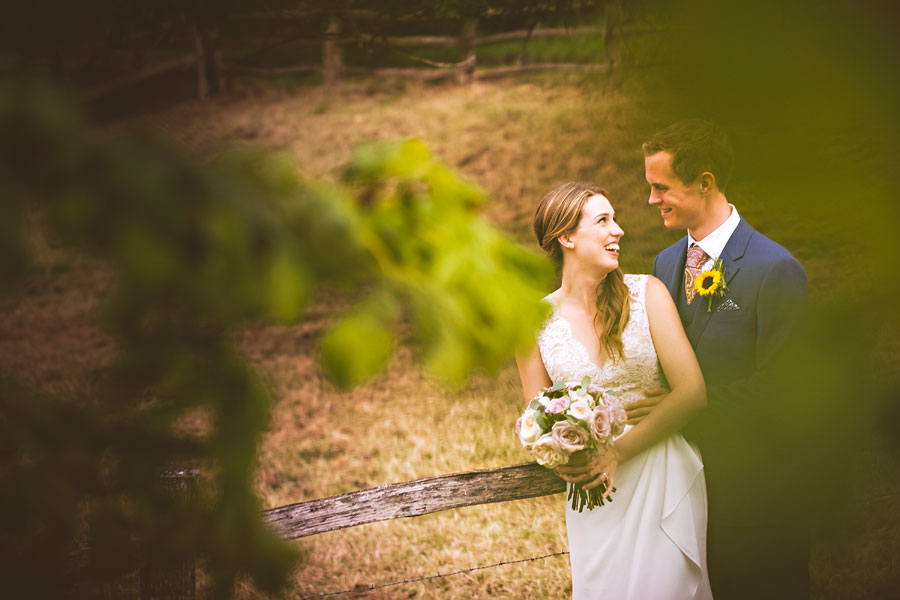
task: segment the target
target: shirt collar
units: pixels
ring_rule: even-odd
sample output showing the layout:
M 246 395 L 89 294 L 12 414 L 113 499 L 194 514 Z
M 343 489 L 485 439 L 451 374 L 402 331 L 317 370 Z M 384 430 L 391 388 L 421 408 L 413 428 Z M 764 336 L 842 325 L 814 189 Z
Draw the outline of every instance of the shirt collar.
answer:
M 721 225 L 708 235 L 702 241 L 696 241 L 688 230 L 688 248 L 692 244 L 696 244 L 709 256 L 713 259 L 717 259 L 721 254 L 725 246 L 733 233 L 740 223 L 740 217 L 735 206 L 730 203 L 731 212 L 728 218 Z

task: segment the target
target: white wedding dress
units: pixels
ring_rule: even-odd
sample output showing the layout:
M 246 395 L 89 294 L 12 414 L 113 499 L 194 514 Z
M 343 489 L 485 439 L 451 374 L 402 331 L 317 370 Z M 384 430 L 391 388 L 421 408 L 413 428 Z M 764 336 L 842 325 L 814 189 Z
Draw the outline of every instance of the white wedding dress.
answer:
M 580 513 L 567 506 L 566 516 L 574 600 L 623 599 L 647 600 L 712 599 L 706 565 L 706 533 L 707 503 L 702 461 L 698 451 L 680 435 L 674 435 L 617 467 L 613 502 Z M 573 337 L 570 324 L 561 316 L 553 299 L 547 297 L 554 310 L 537 337 L 543 362 L 551 380 L 579 381 L 585 376 L 609 392 L 609 396 L 623 404 L 640 398 L 644 390 L 660 385 L 661 375 L 656 352 L 651 338 L 645 302 L 648 275 L 624 275 L 630 294 L 630 318 L 623 335 L 625 361 L 607 361 L 602 368 L 592 362 L 585 347 Z

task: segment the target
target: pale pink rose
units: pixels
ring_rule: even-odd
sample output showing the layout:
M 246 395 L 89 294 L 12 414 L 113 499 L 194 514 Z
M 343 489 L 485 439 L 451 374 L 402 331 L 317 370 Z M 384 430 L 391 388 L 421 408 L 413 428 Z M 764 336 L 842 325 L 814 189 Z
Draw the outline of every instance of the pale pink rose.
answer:
M 552 399 L 546 407 L 546 412 L 556 414 L 561 414 L 568 408 L 570 404 L 570 400 L 568 396 L 563 396 L 558 398 Z
M 590 421 L 593 413 L 592 409 L 587 400 L 579 399 L 575 401 L 568 407 L 567 414 L 575 418 L 586 422 Z
M 610 421 L 610 415 L 606 407 L 599 406 L 593 410 L 593 419 L 590 425 L 591 435 L 596 443 L 601 446 L 607 445 L 611 439 L 612 435 L 612 425 Z
M 627 419 L 627 415 L 624 409 L 616 402 L 610 402 L 606 408 L 609 418 L 611 430 L 611 434 L 613 437 L 623 434 Z
M 595 384 L 590 384 L 588 388 L 588 391 L 591 395 L 596 396 L 602 396 L 602 392 L 603 392 L 602 388 L 601 388 Z
M 548 468 L 554 468 L 567 462 L 569 458 L 568 454 L 564 452 L 550 434 L 545 434 L 531 447 L 531 453 L 537 463 Z
M 536 419 L 537 414 L 536 411 L 530 409 L 525 411 L 521 417 L 516 421 L 516 431 L 523 446 L 529 448 L 532 444 L 536 442 L 543 432 Z
M 563 451 L 570 453 L 585 449 L 590 442 L 590 434 L 586 429 L 567 420 L 556 422 L 552 427 L 551 432 L 552 437 Z

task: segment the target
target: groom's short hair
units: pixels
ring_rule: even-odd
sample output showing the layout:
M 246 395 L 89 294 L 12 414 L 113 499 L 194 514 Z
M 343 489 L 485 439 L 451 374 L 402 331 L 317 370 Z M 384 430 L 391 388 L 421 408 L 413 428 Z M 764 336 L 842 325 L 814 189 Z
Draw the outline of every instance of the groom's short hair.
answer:
M 727 136 L 714 123 L 701 119 L 689 119 L 679 121 L 656 133 L 642 145 L 644 156 L 650 156 L 659 152 L 669 152 L 672 156 L 672 170 L 686 184 L 694 183 L 702 173 L 708 171 L 715 176 L 718 188 L 724 191 L 730 177 L 733 163 L 733 152 Z

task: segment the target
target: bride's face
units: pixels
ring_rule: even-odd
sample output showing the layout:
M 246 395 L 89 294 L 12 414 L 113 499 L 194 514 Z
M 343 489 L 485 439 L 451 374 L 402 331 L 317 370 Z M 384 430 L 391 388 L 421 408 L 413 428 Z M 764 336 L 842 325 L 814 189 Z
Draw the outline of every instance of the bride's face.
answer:
M 578 260 L 585 261 L 610 272 L 619 266 L 619 241 L 625 233 L 615 220 L 615 212 L 607 198 L 600 194 L 590 197 L 584 204 L 580 221 L 574 232 L 560 239 L 560 243 L 571 251 Z

